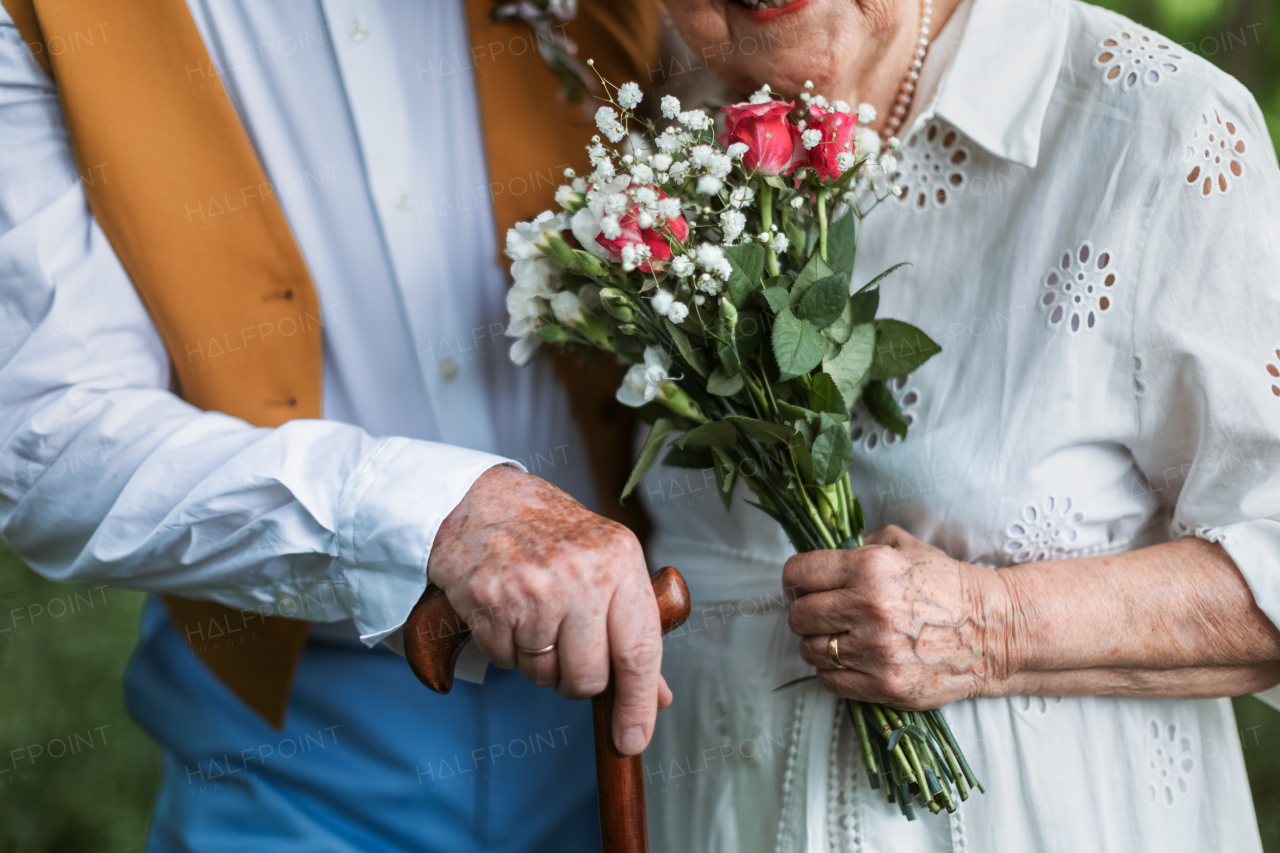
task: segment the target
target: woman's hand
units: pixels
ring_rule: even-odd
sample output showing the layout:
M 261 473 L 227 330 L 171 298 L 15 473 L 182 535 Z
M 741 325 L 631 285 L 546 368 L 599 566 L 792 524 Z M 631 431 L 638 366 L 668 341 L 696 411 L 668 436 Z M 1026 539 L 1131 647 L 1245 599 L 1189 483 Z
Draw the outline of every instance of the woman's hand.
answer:
M 866 536 L 866 546 L 854 550 L 809 552 L 791 557 L 784 570 L 784 586 L 795 598 L 790 607 L 789 625 L 801 638 L 801 655 L 818 668 L 825 687 L 843 697 L 878 702 L 909 710 L 936 708 L 959 699 L 996 694 L 1008 671 L 1006 645 L 1002 630 L 1005 594 L 997 571 L 961 562 L 892 525 Z M 830 635 L 837 634 L 840 659 L 847 669 L 837 670 L 827 654 Z

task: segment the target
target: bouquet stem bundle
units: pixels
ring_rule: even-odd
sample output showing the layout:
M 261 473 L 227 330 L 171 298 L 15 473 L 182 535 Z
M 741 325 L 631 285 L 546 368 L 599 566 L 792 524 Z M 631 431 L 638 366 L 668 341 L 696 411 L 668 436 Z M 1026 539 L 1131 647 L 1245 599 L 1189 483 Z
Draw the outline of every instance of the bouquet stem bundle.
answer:
M 852 290 L 862 220 L 892 193 L 893 157 L 845 105 L 805 92 L 801 106 L 776 100 L 766 87 L 745 103 L 725 108 L 725 134 L 717 138 L 713 118 L 700 110 L 683 111 L 673 96 L 661 99 L 665 130 L 633 113 L 642 96 L 636 83 L 613 88 L 603 80 L 611 105 L 596 114 L 600 131 L 614 143 L 629 140 L 628 151 L 608 147 L 597 136 L 588 150 L 595 170 L 588 179 L 571 174 L 555 196 L 563 209 L 518 225 L 507 235 L 515 284 L 509 296 L 513 358 L 523 363 L 545 344 L 586 356 L 604 352 L 631 366 L 617 396 L 653 425 L 622 496 L 629 494 L 665 450 L 665 465 L 713 471 L 727 510 L 739 479 L 748 486 L 757 507 L 779 522 L 797 551 L 859 547 L 866 525 L 849 475 L 855 452 L 848 422 L 856 404 L 898 438 L 906 437 L 907 423 L 887 383 L 912 372 L 941 349 L 923 332 L 907 323 L 877 317 L 880 285 L 901 263 Z M 873 785 L 914 820 L 913 800 L 935 812 L 954 809 L 979 785 L 940 711 L 917 712 L 843 699 Z

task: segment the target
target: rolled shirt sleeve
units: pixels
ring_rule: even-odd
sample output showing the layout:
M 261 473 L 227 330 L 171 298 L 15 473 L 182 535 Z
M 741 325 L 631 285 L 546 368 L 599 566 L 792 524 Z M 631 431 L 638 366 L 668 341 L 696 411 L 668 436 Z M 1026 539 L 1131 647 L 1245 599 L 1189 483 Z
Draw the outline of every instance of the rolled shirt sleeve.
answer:
M 1157 493 L 1173 505 L 1172 534 L 1191 535 L 1221 543 L 1241 571 L 1263 613 L 1280 626 L 1280 175 L 1262 116 L 1251 96 L 1234 82 L 1230 94 L 1199 105 L 1194 114 L 1231 123 L 1230 143 L 1243 142 L 1242 177 L 1226 181 L 1227 193 L 1216 180 L 1206 195 L 1202 180 L 1190 181 L 1199 151 L 1185 159 L 1170 157 L 1176 166 L 1154 196 L 1133 327 L 1138 428 L 1133 454 Z
M 509 460 L 486 453 L 406 438 L 376 438 L 350 424 L 302 419 L 268 430 L 220 413 L 201 411 L 170 393 L 169 361 L 158 333 L 114 252 L 88 209 L 82 183 L 112 178 L 110 163 L 76 167 L 53 83 L 33 61 L 1 8 L 0 11 L 0 236 L 0 537 L 38 572 L 55 580 L 91 582 L 214 600 L 233 607 L 276 613 L 282 600 L 308 601 L 306 617 L 316 622 L 352 619 L 369 645 L 398 629 L 427 584 L 426 566 L 437 528 L 484 470 Z

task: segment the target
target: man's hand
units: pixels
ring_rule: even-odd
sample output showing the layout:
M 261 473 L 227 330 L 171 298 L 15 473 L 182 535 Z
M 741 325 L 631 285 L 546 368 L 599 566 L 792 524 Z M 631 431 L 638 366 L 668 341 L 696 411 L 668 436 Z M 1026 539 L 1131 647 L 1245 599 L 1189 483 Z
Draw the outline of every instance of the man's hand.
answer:
M 801 636 L 801 655 L 819 670 L 823 686 L 843 697 L 882 703 L 908 710 L 934 709 L 962 698 L 996 695 L 1009 667 L 998 619 L 991 615 L 1004 613 L 1003 587 L 996 571 L 960 562 L 892 525 L 866 536 L 864 548 L 803 553 L 789 558 L 784 571 L 784 586 L 795 597 L 788 616 L 791 629 Z M 848 669 L 836 670 L 827 653 L 830 635 L 837 634 L 840 661 Z
M 604 691 L 612 668 L 615 684 L 614 743 L 627 755 L 641 753 L 652 736 L 657 709 L 670 704 L 672 695 L 660 673 L 662 647 L 659 614 L 640 543 L 626 527 L 595 514 L 543 479 L 509 467 L 494 467 L 480 477 L 440 527 L 429 559 L 428 575 L 470 627 L 483 653 L 503 669 L 518 666 L 538 686 L 553 686 L 563 696 L 580 700 Z M 554 651 L 537 656 L 519 650 L 537 650 L 553 645 Z

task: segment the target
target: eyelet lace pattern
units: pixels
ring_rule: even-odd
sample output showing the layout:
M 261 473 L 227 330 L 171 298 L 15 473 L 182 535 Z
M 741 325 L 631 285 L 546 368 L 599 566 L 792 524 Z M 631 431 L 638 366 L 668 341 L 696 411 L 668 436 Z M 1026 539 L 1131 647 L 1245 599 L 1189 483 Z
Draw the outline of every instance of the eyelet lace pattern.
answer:
M 1108 251 L 1096 251 L 1091 243 L 1085 242 L 1078 249 L 1065 251 L 1054 266 L 1045 276 L 1043 282 L 1046 291 L 1040 298 L 1041 309 L 1046 311 L 1048 323 L 1051 328 L 1065 327 L 1073 334 L 1094 329 L 1102 315 L 1111 308 L 1113 301 L 1112 291 L 1117 282 L 1112 253 Z
M 1148 86 L 1158 86 L 1168 77 L 1179 73 L 1185 57 L 1173 44 L 1164 42 L 1159 36 L 1134 30 L 1127 30 L 1101 40 L 1098 46 L 1099 50 L 1094 59 L 1095 66 L 1103 70 L 1103 80 L 1108 85 L 1118 86 L 1122 91 L 1133 91 L 1140 82 Z
M 972 159 L 960 133 L 937 118 L 913 135 L 898 150 L 899 166 L 891 181 L 902 189 L 900 201 L 913 211 L 945 208 L 950 204 L 955 194 L 963 190 L 968 181 L 967 167 Z
M 1188 172 L 1186 176 L 1186 186 L 1195 189 L 1202 198 L 1209 198 L 1216 192 L 1226 194 L 1245 174 L 1244 159 L 1248 146 L 1239 133 L 1240 129 L 1235 121 L 1223 118 L 1215 109 L 1211 114 L 1202 114 L 1193 132 L 1187 151 Z

